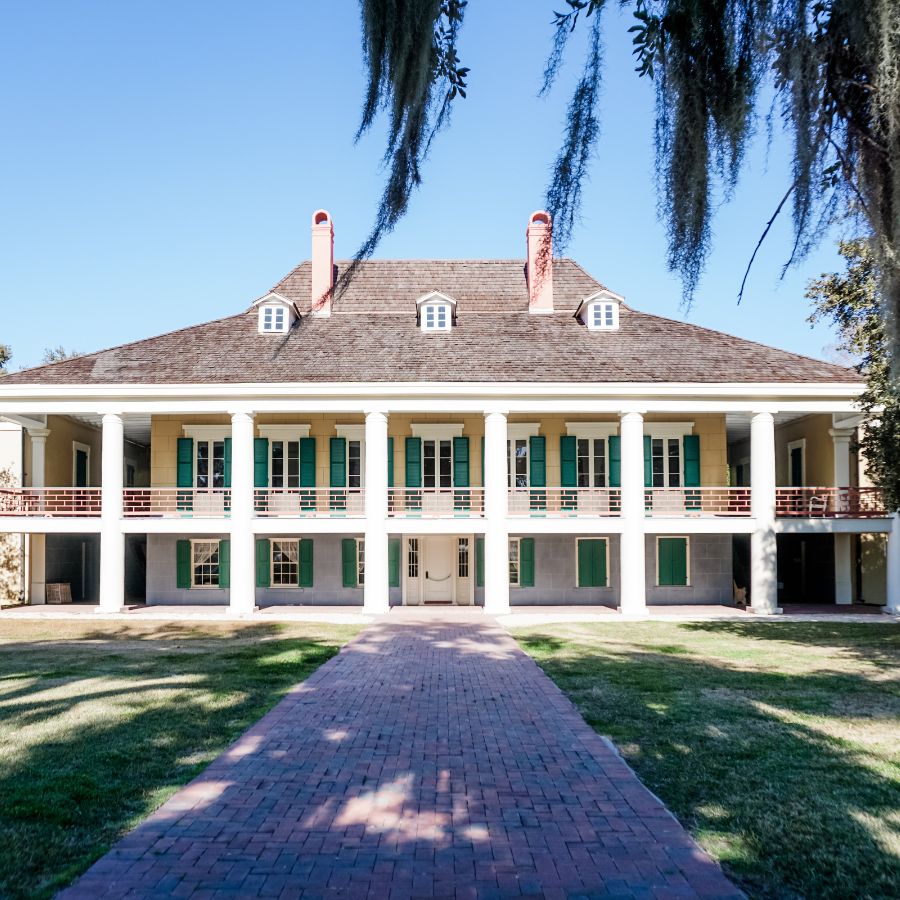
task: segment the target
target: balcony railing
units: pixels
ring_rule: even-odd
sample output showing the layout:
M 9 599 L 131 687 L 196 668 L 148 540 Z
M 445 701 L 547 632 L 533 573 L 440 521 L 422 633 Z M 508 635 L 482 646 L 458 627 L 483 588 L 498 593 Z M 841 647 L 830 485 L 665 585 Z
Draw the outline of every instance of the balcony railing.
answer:
M 124 492 L 124 516 L 129 518 L 202 517 L 223 517 L 230 514 L 231 489 L 211 488 L 151 487 L 149 488 L 126 488 Z
M 484 515 L 484 489 L 480 487 L 459 487 L 446 489 L 416 488 L 390 488 L 388 492 L 388 515 L 393 517 L 402 516 L 425 518 L 480 517 Z
M 654 488 L 645 490 L 645 505 L 646 515 L 650 517 L 749 517 L 751 513 L 751 490 L 747 487 L 691 487 L 687 488 Z
M 256 515 L 264 517 L 330 518 L 335 517 L 360 517 L 365 515 L 365 497 L 364 490 L 356 488 L 303 487 L 305 488 L 276 488 L 256 489 L 254 502 Z
M 509 516 L 546 517 L 613 516 L 619 516 L 621 512 L 621 488 L 577 488 L 543 487 L 541 488 L 518 488 L 510 490 L 508 496 L 508 512 Z
M 824 518 L 852 518 L 883 517 L 889 514 L 884 506 L 880 490 L 876 488 L 816 487 L 776 488 L 776 516 L 781 517 Z
M 67 487 L 51 487 L 39 488 L 0 488 L 0 516 L 67 517 L 95 517 L 101 515 L 101 488 Z

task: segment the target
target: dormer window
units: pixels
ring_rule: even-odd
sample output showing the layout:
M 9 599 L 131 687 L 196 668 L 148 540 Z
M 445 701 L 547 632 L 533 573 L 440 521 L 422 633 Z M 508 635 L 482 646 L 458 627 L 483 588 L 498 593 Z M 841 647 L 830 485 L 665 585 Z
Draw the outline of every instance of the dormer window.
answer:
M 295 307 L 291 302 L 277 294 L 271 293 L 257 301 L 255 305 L 258 309 L 258 332 L 262 334 L 283 334 L 288 332 L 297 318 L 297 312 Z
M 287 318 L 286 309 L 282 306 L 264 306 L 261 310 L 261 331 L 265 333 L 272 332 L 282 332 L 286 331 Z
M 606 290 L 585 298 L 579 306 L 577 316 L 589 330 L 603 331 L 613 331 L 618 330 L 620 305 L 622 298 Z
M 454 323 L 455 303 L 452 299 L 436 292 L 432 292 L 419 300 L 417 304 L 420 328 L 425 332 L 447 332 L 451 330 Z

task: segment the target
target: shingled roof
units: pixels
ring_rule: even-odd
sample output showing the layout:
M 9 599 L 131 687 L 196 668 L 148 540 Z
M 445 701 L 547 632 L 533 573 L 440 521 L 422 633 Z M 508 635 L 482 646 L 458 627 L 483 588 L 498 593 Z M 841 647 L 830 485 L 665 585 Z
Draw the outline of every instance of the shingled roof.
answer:
M 853 370 L 689 324 L 621 307 L 619 331 L 589 331 L 573 316 L 580 302 L 603 286 L 571 259 L 558 259 L 553 265 L 554 314 L 529 315 L 523 260 L 367 260 L 334 304 L 331 318 L 310 318 L 310 263 L 305 261 L 272 289 L 296 304 L 302 316 L 288 335 L 258 334 L 255 308 L 233 316 L 4 377 L 0 384 L 56 384 L 60 385 L 381 382 L 555 382 L 816 383 L 860 381 L 860 376 Z M 457 300 L 457 323 L 451 332 L 425 334 L 417 327 L 415 301 L 433 289 Z M 338 276 L 350 264 L 347 260 L 336 263 Z

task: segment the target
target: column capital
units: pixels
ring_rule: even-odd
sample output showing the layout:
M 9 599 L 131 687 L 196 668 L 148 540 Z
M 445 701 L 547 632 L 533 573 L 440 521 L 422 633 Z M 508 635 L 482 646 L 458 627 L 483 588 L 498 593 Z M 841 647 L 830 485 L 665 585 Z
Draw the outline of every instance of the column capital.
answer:
M 764 417 L 774 421 L 774 411 L 769 409 L 757 409 L 750 412 L 751 419 L 758 419 L 762 420 Z
M 386 422 L 388 419 L 388 412 L 382 409 L 372 409 L 365 411 L 365 417 L 367 422 L 371 421 L 375 422 L 378 421 L 382 421 Z
M 622 421 L 638 421 L 643 422 L 645 411 L 643 410 L 624 410 L 619 413 L 620 419 Z
M 484 410 L 484 416 L 486 420 L 492 417 L 501 417 L 505 420 L 509 414 L 509 410 Z
M 49 428 L 26 428 L 27 432 L 32 441 L 45 441 L 51 432 Z
M 252 422 L 255 418 L 256 412 L 252 410 L 231 410 L 229 413 L 233 422 L 248 419 Z
M 123 419 L 123 414 L 120 412 L 107 411 L 102 413 L 101 420 L 104 424 L 108 423 L 113 424 L 121 423 Z
M 841 441 L 845 441 L 849 442 L 856 435 L 856 428 L 829 428 L 829 434 L 835 442 Z

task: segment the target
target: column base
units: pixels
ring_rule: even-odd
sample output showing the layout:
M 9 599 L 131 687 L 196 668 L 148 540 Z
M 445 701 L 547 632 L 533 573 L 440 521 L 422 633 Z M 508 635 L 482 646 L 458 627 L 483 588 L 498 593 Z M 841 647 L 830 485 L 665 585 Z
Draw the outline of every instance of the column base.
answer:
M 259 611 L 260 607 L 254 605 L 251 607 L 242 607 L 232 608 L 231 606 L 227 607 L 226 614 L 228 618 L 247 618 Z
M 783 610 L 781 607 L 767 608 L 755 608 L 751 605 L 748 609 L 749 612 L 755 615 L 763 617 L 774 616 L 783 614 Z
M 644 606 L 623 607 L 621 606 L 617 608 L 620 615 L 634 617 L 645 617 L 649 615 L 649 610 L 647 606 L 643 605 Z

